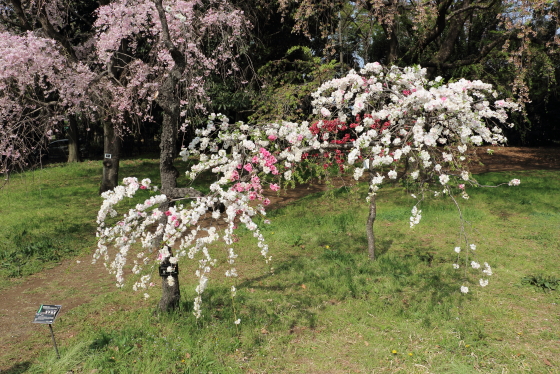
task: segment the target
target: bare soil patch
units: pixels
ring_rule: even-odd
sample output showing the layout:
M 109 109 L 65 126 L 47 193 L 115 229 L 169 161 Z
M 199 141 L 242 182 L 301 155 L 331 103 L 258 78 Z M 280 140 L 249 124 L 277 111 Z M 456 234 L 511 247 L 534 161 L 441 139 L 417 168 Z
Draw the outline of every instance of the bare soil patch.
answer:
M 96 296 L 114 288 L 114 279 L 106 271 L 101 263 L 91 265 L 91 256 L 87 255 L 62 262 L 57 266 L 22 280 L 16 280 L 13 286 L 0 291 L 0 373 L 23 373 L 27 364 L 38 350 L 51 345 L 48 327 L 31 323 L 35 312 L 41 304 L 57 304 L 63 307 L 59 318 L 64 318 L 64 314 L 73 308 L 91 301 Z M 502 171 L 531 170 L 545 169 L 560 170 L 560 148 L 490 147 L 478 150 L 477 157 L 482 164 L 474 163 L 471 168 L 472 173 L 480 173 Z M 325 190 L 327 185 L 319 183 L 311 185 L 302 185 L 277 195 L 272 193 L 269 197 L 273 208 L 288 204 L 308 194 Z M 55 325 L 56 336 L 60 343 L 73 336 L 73 331 L 58 331 Z M 342 185 L 350 181 L 342 179 L 335 184 Z M 490 155 L 485 149 L 493 150 Z

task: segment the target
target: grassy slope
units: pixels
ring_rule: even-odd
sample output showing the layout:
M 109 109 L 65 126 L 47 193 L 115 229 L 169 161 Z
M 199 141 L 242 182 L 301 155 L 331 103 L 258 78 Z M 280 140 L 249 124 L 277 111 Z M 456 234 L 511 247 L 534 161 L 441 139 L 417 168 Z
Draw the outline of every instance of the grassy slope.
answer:
M 364 201 L 365 185 L 352 191 L 338 190 L 329 198 L 313 195 L 270 214 L 273 223 L 264 232 L 270 243 L 273 270 L 263 262 L 251 237 L 242 234 L 238 247 L 238 296 L 233 305 L 228 291 L 233 282 L 223 280 L 224 267 L 217 269 L 204 300 L 205 316 L 197 322 L 190 312 L 194 295 L 193 264 L 183 265 L 182 284 L 184 301 L 181 312 L 168 316 L 152 317 L 151 310 L 158 296 L 156 291 L 146 302 L 128 290 L 100 296 L 95 304 L 104 306 L 92 312 L 90 304 L 68 312 L 58 323 L 60 329 L 73 329 L 78 337 L 61 343 L 63 359 L 57 362 L 49 349 L 29 367 L 29 372 L 73 372 L 158 373 L 240 373 L 244 372 L 283 373 L 399 373 L 482 373 L 557 372 L 560 366 L 559 294 L 520 284 L 523 276 L 540 274 L 558 276 L 560 212 L 560 172 L 527 172 L 514 174 L 494 173 L 479 177 L 481 182 L 491 184 L 518 177 L 523 181 L 521 187 L 470 190 L 471 200 L 461 202 L 466 216 L 472 223 L 469 233 L 478 246 L 479 260 L 490 262 L 495 273 L 486 289 L 471 285 L 471 293 L 462 296 L 458 291 L 465 273 L 451 270 L 458 231 L 456 212 L 447 202 L 436 199 L 423 204 L 423 222 L 411 231 L 407 222 L 412 201 L 400 188 L 384 188 L 380 194 L 376 230 L 380 257 L 375 263 L 367 260 L 364 224 L 367 211 Z M 242 318 L 239 326 L 232 324 L 236 318 Z

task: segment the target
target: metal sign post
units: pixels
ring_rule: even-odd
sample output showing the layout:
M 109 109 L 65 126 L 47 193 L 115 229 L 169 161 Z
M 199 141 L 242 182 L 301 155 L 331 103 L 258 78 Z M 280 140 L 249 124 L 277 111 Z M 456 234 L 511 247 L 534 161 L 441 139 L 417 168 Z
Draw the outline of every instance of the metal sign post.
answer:
M 51 336 L 55 350 L 58 359 L 60 359 L 59 353 L 55 339 L 53 330 L 52 325 L 59 312 L 61 308 L 61 305 L 41 305 L 36 314 L 33 323 L 48 324 L 51 334 Z

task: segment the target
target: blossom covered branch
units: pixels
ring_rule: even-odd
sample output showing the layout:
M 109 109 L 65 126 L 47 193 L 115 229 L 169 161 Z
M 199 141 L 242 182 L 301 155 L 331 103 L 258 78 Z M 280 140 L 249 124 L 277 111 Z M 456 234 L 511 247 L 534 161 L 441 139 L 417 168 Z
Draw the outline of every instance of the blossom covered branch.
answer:
M 422 211 L 417 206 L 426 192 L 452 196 L 456 191 L 467 200 L 464 183 L 474 183 L 468 170 L 468 148 L 484 143 L 503 144 L 505 140 L 499 125 L 507 125 L 507 111 L 517 109 L 516 103 L 497 99 L 490 85 L 477 81 L 462 80 L 444 85 L 440 78 L 430 81 L 425 78 L 425 70 L 418 67 L 401 69 L 395 67 L 385 68 L 375 62 L 365 66 L 359 73 L 352 71 L 345 77 L 325 83 L 313 94 L 315 113 L 323 118 L 313 124 L 288 122 L 251 125 L 240 122 L 232 123 L 223 115 L 211 115 L 205 128 L 197 129 L 195 139 L 180 153 L 184 161 L 195 161 L 186 175 L 193 180 L 203 173 L 210 173 L 216 176 L 206 196 L 194 198 L 189 203 L 160 211 L 156 205 L 167 198 L 163 195 L 153 196 L 127 213 L 114 226 L 105 225 L 107 215 L 116 216 L 115 203 L 143 188 L 151 188 L 148 182 L 138 183 L 136 179 L 126 179 L 124 185 L 104 195 L 104 203 L 98 217 L 99 247 L 95 257 L 104 256 L 119 285 L 123 285 L 127 257 L 133 257 L 133 272 L 140 274 L 149 264 L 156 265 L 164 261 L 175 263 L 185 258 L 198 261 L 196 275 L 199 279 L 194 311 L 198 318 L 201 314 L 201 295 L 206 287 L 210 271 L 217 263 L 209 245 L 221 239 L 226 244 L 228 268 L 224 274 L 229 277 L 236 277 L 235 231 L 241 224 L 252 232 L 262 255 L 269 261 L 268 246 L 255 218 L 266 215 L 265 208 L 270 202 L 263 193 L 268 189 L 275 191 L 296 176 L 298 165 L 336 160 L 340 169 L 352 173 L 357 180 L 369 172 L 370 198 L 376 194 L 385 179 L 404 178 L 417 187 L 418 200 L 412 209 L 410 228 L 420 223 Z M 472 256 L 477 246 L 464 235 L 467 247 L 466 254 Z M 150 271 L 135 284 L 135 288 L 146 288 Z M 155 230 L 146 230 L 163 215 L 167 216 L 166 224 L 159 224 Z M 108 256 L 108 243 L 115 245 L 116 255 Z M 484 277 L 493 273 L 488 264 L 481 270 Z M 160 232 L 164 232 L 162 244 L 153 240 Z M 479 285 L 487 285 L 487 279 L 482 277 Z M 175 256 L 171 258 L 169 248 L 174 247 Z M 136 249 L 131 245 L 138 241 L 142 244 Z M 519 185 L 519 180 L 512 180 L 509 185 Z M 220 231 L 218 221 L 226 228 Z M 474 263 L 473 269 L 482 269 Z

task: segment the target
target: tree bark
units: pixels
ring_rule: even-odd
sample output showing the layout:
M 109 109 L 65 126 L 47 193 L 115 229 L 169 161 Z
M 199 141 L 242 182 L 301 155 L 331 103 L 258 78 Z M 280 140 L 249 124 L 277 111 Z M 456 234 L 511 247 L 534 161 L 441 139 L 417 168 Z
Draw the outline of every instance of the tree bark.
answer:
M 103 170 L 103 174 L 99 192 L 100 194 L 106 191 L 111 190 L 118 185 L 118 179 L 120 155 L 120 151 L 121 141 L 119 137 L 115 135 L 113 124 L 109 120 L 105 120 L 103 124 L 104 128 L 104 151 Z
M 79 151 L 80 143 L 79 145 L 78 127 L 76 118 L 74 115 L 70 115 L 68 119 L 69 123 L 68 132 L 68 148 L 69 152 L 68 157 L 68 163 L 75 162 L 81 162 L 81 156 Z
M 370 204 L 366 230 L 367 230 L 368 248 L 368 255 L 370 260 L 375 260 L 375 238 L 373 225 L 376 218 L 376 196 L 374 193 L 370 198 Z
M 178 274 L 180 265 L 176 264 L 176 272 L 170 275 L 173 279 L 173 284 L 169 285 L 168 276 L 162 276 L 162 295 L 157 308 L 157 312 L 169 312 L 178 308 L 180 300 L 180 292 Z M 172 204 L 171 202 L 167 202 L 160 205 L 159 209 L 166 212 Z M 163 215 L 160 219 L 160 224 L 167 224 L 167 216 Z M 171 248 L 169 248 L 170 256 L 174 256 Z M 163 233 L 162 236 L 158 238 L 158 242 L 161 242 L 163 238 Z M 170 263 L 167 259 L 166 263 Z
M 175 93 L 176 88 L 186 67 L 186 62 L 185 57 L 176 47 L 171 41 L 164 9 L 163 10 L 162 0 L 155 0 L 154 2 L 157 9 L 162 29 L 162 40 L 168 49 L 175 64 L 160 86 L 157 102 L 163 110 L 163 117 L 161 138 L 160 145 L 160 164 L 161 192 L 167 196 L 168 202 L 161 205 L 160 209 L 167 210 L 171 204 L 171 199 L 183 197 L 186 195 L 179 196 L 180 192 L 176 187 L 176 180 L 179 173 L 173 164 L 176 153 L 176 146 L 177 130 L 180 118 L 180 99 Z M 162 297 L 158 305 L 158 311 L 163 312 L 173 310 L 179 305 L 180 293 L 178 278 L 175 278 L 174 286 L 169 286 L 166 278 L 162 276 Z
M 446 23 L 448 31 L 443 40 L 438 51 L 432 58 L 430 62 L 438 66 L 446 62 L 450 56 L 456 43 L 458 37 L 469 14 L 468 12 L 464 12 L 451 19 L 451 21 Z M 428 67 L 428 75 L 431 79 L 436 73 L 436 67 Z M 469 7 L 471 0 L 465 0 L 463 4 L 464 7 Z

